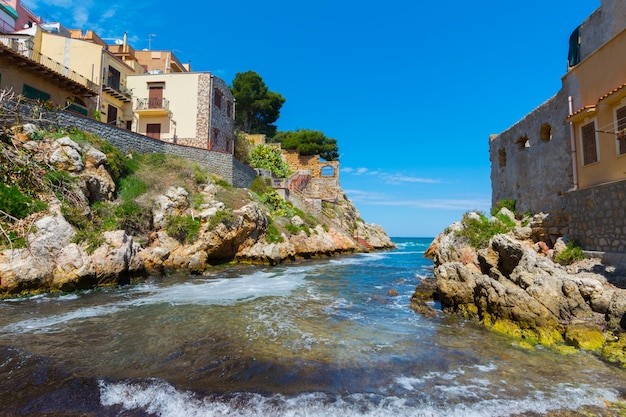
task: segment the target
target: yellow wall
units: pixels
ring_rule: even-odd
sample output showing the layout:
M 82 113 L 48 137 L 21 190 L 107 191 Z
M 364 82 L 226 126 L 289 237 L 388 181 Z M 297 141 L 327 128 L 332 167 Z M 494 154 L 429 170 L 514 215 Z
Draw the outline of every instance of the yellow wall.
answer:
M 617 141 L 614 134 L 600 132 L 596 133 L 598 157 L 598 162 L 583 166 L 582 142 L 580 128 L 594 120 L 596 130 L 614 132 L 616 128 L 615 123 L 615 110 L 626 105 L 626 91 L 613 92 L 626 82 L 626 55 L 622 52 L 626 50 L 626 31 L 623 31 L 571 70 L 563 79 L 565 84 L 577 87 L 577 94 L 573 95 L 574 111 L 586 106 L 595 106 L 595 112 L 586 116 L 573 117 L 576 151 L 576 160 L 579 188 L 583 188 L 626 178 L 626 155 L 618 155 Z
M 198 73 L 176 73 L 174 74 L 136 75 L 127 77 L 127 86 L 133 90 L 134 107 L 138 99 L 148 99 L 148 82 L 165 82 L 163 97 L 168 100 L 171 117 L 171 121 L 175 122 L 175 132 L 173 123 L 167 122 L 162 118 L 148 118 L 144 116 L 136 117 L 137 133 L 145 134 L 145 123 L 161 123 L 161 140 L 173 140 L 174 133 L 178 138 L 196 138 L 196 119 L 198 112 L 197 106 L 198 86 Z M 152 121 L 143 119 L 154 119 Z
M 0 53 L 0 72 L 1 76 L 0 83 L 0 88 L 8 90 L 10 89 L 17 94 L 22 94 L 24 84 L 28 85 L 51 95 L 50 101 L 60 106 L 65 106 L 69 98 L 73 96 L 70 92 L 35 74 L 23 71 L 23 69 L 8 61 Z
M 64 37 L 62 36 L 43 32 L 41 50 L 42 54 L 69 68 L 100 86 L 101 82 L 100 75 L 102 72 L 102 46 L 88 42 Z

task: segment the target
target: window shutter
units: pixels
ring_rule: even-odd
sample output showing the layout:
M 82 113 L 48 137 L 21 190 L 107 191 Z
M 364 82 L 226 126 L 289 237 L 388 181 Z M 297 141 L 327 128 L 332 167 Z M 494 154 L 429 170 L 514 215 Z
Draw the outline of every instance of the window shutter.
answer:
M 581 128 L 582 135 L 583 155 L 583 164 L 586 165 L 597 162 L 597 155 L 595 131 L 595 126 L 594 122 L 593 122 L 586 125 Z

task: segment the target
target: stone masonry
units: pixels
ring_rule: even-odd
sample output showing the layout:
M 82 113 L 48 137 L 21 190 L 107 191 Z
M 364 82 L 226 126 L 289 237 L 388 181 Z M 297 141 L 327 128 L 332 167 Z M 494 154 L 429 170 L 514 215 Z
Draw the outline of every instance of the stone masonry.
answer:
M 565 199 L 570 217 L 570 225 L 569 236 L 575 240 L 583 247 L 587 249 L 605 252 L 626 252 L 626 180 L 622 180 L 589 188 L 572 191 L 567 194 Z

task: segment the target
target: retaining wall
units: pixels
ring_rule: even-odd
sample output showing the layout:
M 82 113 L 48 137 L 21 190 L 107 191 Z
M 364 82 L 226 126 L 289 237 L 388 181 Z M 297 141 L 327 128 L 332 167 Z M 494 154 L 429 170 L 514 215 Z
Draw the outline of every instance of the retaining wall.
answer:
M 60 127 L 68 129 L 75 128 L 100 136 L 125 153 L 136 152 L 141 154 L 152 153 L 161 153 L 178 155 L 198 164 L 234 186 L 240 188 L 249 188 L 256 175 L 255 171 L 234 158 L 230 153 L 211 151 L 204 149 L 185 146 L 161 141 L 123 129 L 80 115 L 65 111 L 49 110 L 31 103 L 22 102 L 21 106 L 26 106 L 21 112 L 30 116 L 37 114 L 40 118 Z
M 626 180 L 619 181 L 578 190 L 568 192 L 565 196 L 565 200 L 569 217 L 569 236 L 577 241 L 583 248 L 603 252 L 626 252 Z

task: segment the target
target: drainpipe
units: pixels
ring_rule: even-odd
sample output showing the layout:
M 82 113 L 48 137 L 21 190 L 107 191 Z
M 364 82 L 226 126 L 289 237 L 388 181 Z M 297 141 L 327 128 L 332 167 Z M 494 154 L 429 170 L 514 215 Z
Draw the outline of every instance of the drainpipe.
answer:
M 208 109 L 209 107 L 208 122 L 208 149 L 211 150 L 212 148 L 212 116 L 214 109 L 213 110 L 214 102 L 214 96 L 213 98 L 214 90 L 214 78 L 213 74 L 210 74 L 209 95 L 209 104 Z
M 575 134 L 573 121 L 569 123 L 570 131 L 571 153 L 572 160 L 573 174 L 573 190 L 578 190 L 578 177 L 577 162 L 575 142 Z M 571 96 L 568 97 L 569 109 L 569 115 L 571 116 L 573 113 L 573 101 Z

